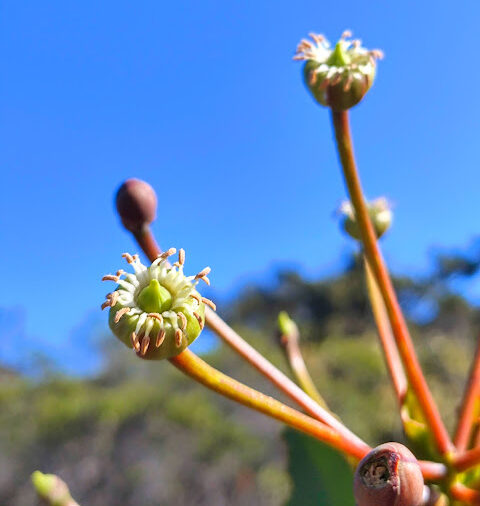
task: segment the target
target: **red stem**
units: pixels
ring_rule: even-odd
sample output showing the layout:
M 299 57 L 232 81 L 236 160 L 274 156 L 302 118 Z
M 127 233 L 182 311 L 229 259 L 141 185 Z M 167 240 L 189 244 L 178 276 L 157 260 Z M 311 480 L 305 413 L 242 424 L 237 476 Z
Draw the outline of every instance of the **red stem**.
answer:
M 470 450 L 468 450 L 455 456 L 453 460 L 453 464 L 456 470 L 460 471 L 464 471 L 479 464 L 480 464 L 480 447 L 477 447 Z
M 450 493 L 453 498 L 464 503 L 471 505 L 480 505 L 480 492 L 476 490 L 471 489 L 459 483 L 455 483 L 457 484 L 452 485 L 450 489 Z
M 374 274 L 384 301 L 392 329 L 411 387 L 417 398 L 424 415 L 427 424 L 430 428 L 439 451 L 444 454 L 454 449 L 442 420 L 435 402 L 426 382 L 412 343 L 411 339 L 386 266 L 377 243 L 377 239 L 368 212 L 356 166 L 350 129 L 348 111 L 332 111 L 332 118 L 341 162 L 345 180 L 361 234 L 366 256 Z
M 418 463 L 421 469 L 424 480 L 432 482 L 438 482 L 444 479 L 447 475 L 447 468 L 444 464 L 430 461 L 419 460 Z
M 456 448 L 460 451 L 466 450 L 470 441 L 472 429 L 475 421 L 476 407 L 480 391 L 480 342 L 479 340 L 477 347 L 473 363 L 472 364 L 468 382 L 465 391 L 462 403 L 456 431 L 454 441 Z
M 397 397 L 398 401 L 401 407 L 407 391 L 407 381 L 398 350 L 392 332 L 390 324 L 383 300 L 374 276 L 366 258 L 364 257 L 366 275 L 368 291 L 374 317 L 388 370 L 390 374 Z

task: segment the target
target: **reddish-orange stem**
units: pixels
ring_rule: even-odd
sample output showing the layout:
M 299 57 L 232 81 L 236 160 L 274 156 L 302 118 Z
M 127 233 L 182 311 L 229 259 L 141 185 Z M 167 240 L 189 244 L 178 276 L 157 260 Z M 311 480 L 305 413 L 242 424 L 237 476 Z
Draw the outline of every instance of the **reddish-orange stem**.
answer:
M 148 224 L 145 224 L 141 230 L 133 232 L 134 237 L 141 248 L 152 263 L 162 252 L 152 233 L 150 228 Z
M 408 377 L 409 383 L 419 402 L 427 423 L 431 430 L 439 451 L 444 454 L 452 450 L 453 446 L 424 377 L 417 357 L 387 269 L 378 246 L 375 233 L 369 215 L 356 167 L 349 124 L 348 111 L 332 111 L 332 118 L 337 142 L 338 150 L 346 184 L 355 213 L 366 255 L 377 282 L 384 301 L 394 336 Z
M 438 482 L 444 479 L 447 475 L 447 469 L 444 464 L 430 461 L 419 460 L 418 462 L 421 469 L 424 480 L 434 482 Z
M 333 428 L 357 446 L 362 446 L 367 453 L 371 448 L 346 427 L 334 416 L 315 401 L 300 388 L 296 384 L 249 344 L 212 310 L 206 306 L 205 311 L 206 324 L 227 344 L 236 352 L 276 386 L 280 390 L 312 416 Z M 147 226 L 143 233 L 136 238 L 140 246 L 152 262 L 162 253 L 148 227 Z
M 370 300 L 374 317 L 388 370 L 390 374 L 398 401 L 401 406 L 407 392 L 407 381 L 398 350 L 392 332 L 390 324 L 383 300 L 376 281 L 366 258 L 364 257 L 367 285 Z
M 476 490 L 471 489 L 459 483 L 451 485 L 450 492 L 451 496 L 458 501 L 462 501 L 464 503 L 471 505 L 480 505 L 480 492 Z
M 480 342 L 479 340 L 477 347 L 473 363 L 471 369 L 468 382 L 465 391 L 462 403 L 456 431 L 454 441 L 456 447 L 459 451 L 463 451 L 468 447 L 475 418 L 475 408 L 478 401 L 480 390 Z
M 454 457 L 453 462 L 454 467 L 459 471 L 464 471 L 469 468 L 473 467 L 480 464 L 480 447 L 477 447 L 459 454 Z
M 215 369 L 202 360 L 189 350 L 187 349 L 179 355 L 171 359 L 171 363 L 183 372 L 208 388 L 235 401 L 278 420 L 296 429 L 306 433 L 342 452 L 359 460 L 369 451 L 362 445 L 358 445 L 351 440 L 344 437 L 330 427 L 280 402 L 237 381 Z

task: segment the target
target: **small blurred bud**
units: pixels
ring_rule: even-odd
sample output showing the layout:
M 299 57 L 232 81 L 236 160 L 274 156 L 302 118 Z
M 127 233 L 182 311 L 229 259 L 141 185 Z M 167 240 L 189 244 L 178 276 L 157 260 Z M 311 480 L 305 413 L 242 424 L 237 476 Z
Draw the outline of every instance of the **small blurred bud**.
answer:
M 300 42 L 294 59 L 306 61 L 304 68 L 304 78 L 307 86 L 314 97 L 320 104 L 338 111 L 348 109 L 360 102 L 373 83 L 376 70 L 376 59 L 383 57 L 382 51 L 376 50 L 368 50 L 361 46 L 361 40 L 349 40 L 351 33 L 347 31 L 342 34 L 340 39 L 336 44 L 334 50 L 330 49 L 330 45 L 323 35 L 309 34 L 314 42 L 304 39 Z
M 149 184 L 143 181 L 133 178 L 125 181 L 119 188 L 116 195 L 116 207 L 125 228 L 132 232 L 138 231 L 155 220 L 156 216 L 157 202 L 157 198 L 154 190 Z
M 51 474 L 45 474 L 39 471 L 35 471 L 31 477 L 33 485 L 39 497 L 47 504 L 53 506 L 79 506 L 71 497 L 68 487 L 65 482 L 55 475 Z
M 386 443 L 377 447 L 361 460 L 356 470 L 354 480 L 354 493 L 357 506 L 419 506 L 423 503 L 424 485 L 423 477 L 418 462 L 413 454 L 404 446 L 398 443 Z
M 278 316 L 278 328 L 281 335 L 286 336 L 292 335 L 298 332 L 295 322 L 291 319 L 286 311 L 281 311 Z
M 390 228 L 393 218 L 393 214 L 389 203 L 386 198 L 381 197 L 367 204 L 369 214 L 378 239 Z M 357 240 L 361 239 L 360 231 L 356 219 L 353 207 L 349 201 L 345 201 L 340 208 L 340 212 L 343 216 L 342 223 L 343 228 L 348 235 Z

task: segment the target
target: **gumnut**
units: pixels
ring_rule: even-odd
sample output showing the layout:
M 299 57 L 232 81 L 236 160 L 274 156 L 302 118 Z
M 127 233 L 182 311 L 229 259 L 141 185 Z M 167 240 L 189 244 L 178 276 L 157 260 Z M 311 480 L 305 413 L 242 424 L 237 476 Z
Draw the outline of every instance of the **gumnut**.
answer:
M 311 33 L 312 41 L 303 39 L 298 46 L 294 59 L 306 61 L 303 71 L 305 83 L 317 102 L 336 111 L 346 110 L 360 102 L 373 83 L 376 71 L 376 60 L 383 57 L 383 53 L 378 50 L 368 50 L 362 46 L 360 40 L 350 40 L 351 35 L 350 31 L 345 31 L 333 49 L 330 49 L 330 44 L 323 35 Z
M 125 181 L 118 189 L 115 200 L 118 213 L 125 228 L 132 232 L 137 232 L 155 220 L 157 207 L 157 198 L 154 190 L 147 182 L 132 178 Z
M 361 460 L 357 467 L 354 478 L 354 493 L 357 506 L 419 506 L 423 504 L 424 484 L 422 473 L 417 460 L 410 450 L 400 443 L 385 443 L 375 448 Z

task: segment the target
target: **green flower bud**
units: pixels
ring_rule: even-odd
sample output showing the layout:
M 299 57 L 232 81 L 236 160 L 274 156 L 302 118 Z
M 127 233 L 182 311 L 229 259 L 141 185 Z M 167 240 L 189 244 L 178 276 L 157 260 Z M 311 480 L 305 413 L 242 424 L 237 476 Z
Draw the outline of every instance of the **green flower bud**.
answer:
M 278 316 L 278 326 L 280 333 L 284 336 L 289 336 L 294 334 L 298 334 L 297 324 L 291 319 L 286 311 L 281 311 Z
M 107 295 L 101 309 L 110 307 L 109 324 L 113 333 L 139 356 L 146 359 L 158 359 L 170 358 L 179 354 L 198 337 L 204 326 L 205 316 L 205 303 L 215 310 L 215 304 L 198 293 L 196 287 L 200 280 L 210 284 L 207 276 L 210 271 L 209 266 L 195 276 L 185 276 L 183 272 L 185 253 L 183 249 L 179 249 L 178 260 L 173 266 L 169 264 L 168 257 L 176 253 L 176 249 L 172 248 L 159 256 L 148 268 L 141 263 L 137 255 L 132 256 L 126 252 L 123 256 L 133 268 L 134 273 L 126 273 L 121 269 L 114 275 L 105 275 L 102 280 L 117 282 L 117 288 Z
M 68 487 L 65 482 L 55 475 L 51 474 L 45 474 L 39 471 L 35 471 L 31 476 L 32 482 L 36 492 L 41 499 L 47 504 L 51 506 L 78 506 L 78 503 L 72 499 Z
M 378 50 L 368 50 L 361 46 L 361 40 L 349 40 L 352 34 L 346 30 L 332 50 L 328 41 L 321 35 L 310 33 L 313 42 L 303 39 L 298 46 L 294 59 L 306 61 L 304 68 L 304 77 L 306 85 L 314 97 L 320 104 L 338 111 L 348 109 L 360 102 L 373 83 L 376 70 L 376 59 L 383 58 L 383 53 Z
M 387 199 L 383 197 L 381 197 L 367 204 L 369 215 L 378 239 L 388 230 L 391 225 L 393 218 L 391 207 Z M 361 236 L 356 219 L 353 207 L 348 200 L 341 205 L 340 210 L 343 216 L 342 226 L 346 233 L 356 240 L 360 240 Z

